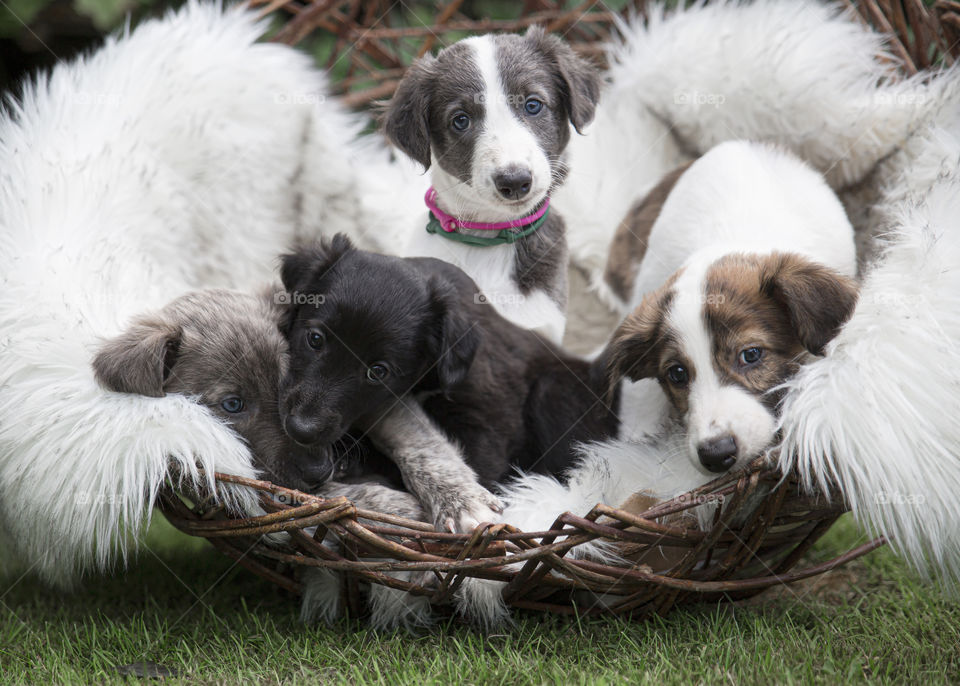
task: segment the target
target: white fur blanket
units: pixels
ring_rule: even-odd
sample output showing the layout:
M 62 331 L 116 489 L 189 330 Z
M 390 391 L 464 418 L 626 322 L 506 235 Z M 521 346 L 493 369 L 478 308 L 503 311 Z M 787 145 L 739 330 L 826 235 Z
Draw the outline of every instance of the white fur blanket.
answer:
M 50 78 L 40 77 L 0 118 L 0 523 L 27 562 L 48 579 L 65 584 L 86 569 L 105 567 L 127 550 L 128 536 L 139 534 L 172 462 L 190 480 L 200 480 L 199 469 L 253 474 L 246 446 L 200 406 L 182 397 L 151 399 L 106 394 L 95 385 L 89 363 L 98 339 L 116 334 L 130 317 L 196 287 L 245 287 L 272 277 L 274 256 L 295 238 L 344 229 L 367 247 L 389 248 L 390 228 L 419 210 L 426 179 L 404 164 L 393 164 L 376 137 L 357 138 L 364 121 L 345 112 L 326 95 L 326 82 L 303 55 L 282 46 L 255 43 L 263 28 L 250 14 L 193 3 L 109 43 L 91 57 L 55 68 Z M 960 510 L 948 495 L 958 492 L 960 437 L 949 415 L 958 362 L 952 343 L 960 337 L 957 302 L 957 124 L 940 114 L 949 78 L 895 82 L 886 79 L 880 38 L 834 10 L 812 2 L 763 0 L 749 5 L 722 3 L 626 24 L 611 51 L 613 66 L 598 118 L 587 135 L 571 143 L 571 176 L 555 202 L 567 220 L 573 256 L 598 289 L 609 239 L 627 206 L 674 165 L 726 138 L 751 137 L 779 141 L 812 161 L 838 186 L 859 180 L 882 159 L 878 176 L 886 185 L 891 239 L 886 258 L 869 274 L 861 306 L 827 358 L 813 365 L 793 383 L 784 417 L 787 465 L 796 463 L 811 483 L 834 478 L 864 521 L 892 534 L 914 561 L 929 559 L 956 570 Z M 880 507 L 877 494 L 925 494 L 922 505 Z M 244 493 L 225 494 L 244 507 Z M 876 304 L 901 297 L 906 305 Z
M 361 171 L 389 189 L 394 172 L 383 146 L 356 139 L 365 122 L 326 97 L 326 80 L 305 55 L 282 46 L 256 42 L 266 28 L 247 13 L 191 2 L 183 9 L 110 41 L 93 55 L 62 66 L 26 85 L 22 99 L 10 103 L 0 122 L 0 502 L 0 522 L 27 563 L 53 582 L 67 582 L 87 567 L 104 567 L 126 551 L 127 534 L 140 532 L 172 460 L 189 480 L 199 479 L 197 468 L 254 475 L 246 446 L 201 406 L 179 396 L 154 399 L 106 393 L 95 384 L 90 363 L 97 340 L 117 334 L 133 315 L 158 307 L 189 289 L 211 286 L 248 288 L 274 278 L 276 256 L 300 234 L 343 229 L 362 239 L 362 228 L 382 222 L 358 212 Z M 395 180 L 385 206 L 401 208 L 411 195 Z

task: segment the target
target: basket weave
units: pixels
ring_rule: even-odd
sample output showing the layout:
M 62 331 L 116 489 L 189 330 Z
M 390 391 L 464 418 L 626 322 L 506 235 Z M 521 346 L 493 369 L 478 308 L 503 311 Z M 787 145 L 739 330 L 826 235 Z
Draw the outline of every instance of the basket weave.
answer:
M 242 566 L 292 592 L 302 592 L 297 568 L 322 567 L 342 572 L 343 590 L 354 617 L 363 612 L 359 582 L 378 583 L 427 597 L 437 607 L 446 607 L 465 576 L 509 582 L 503 596 L 512 607 L 561 613 L 664 614 L 677 604 L 752 595 L 774 585 L 792 582 L 831 570 L 884 544 L 880 537 L 839 557 L 800 571 L 789 571 L 845 510 L 843 504 L 801 495 L 796 483 L 771 469 L 760 459 L 744 472 L 724 476 L 700 488 L 636 514 L 597 504 L 585 517 L 562 513 L 549 531 L 523 532 L 508 524 L 483 524 L 471 533 L 458 534 L 435 531 L 431 525 L 383 513 L 360 510 L 345 498 L 324 499 L 264 482 L 218 473 L 217 481 L 255 488 L 267 515 L 232 519 L 209 497 L 186 498 L 169 490 L 160 494 L 159 507 L 174 526 L 191 535 L 203 537 Z M 624 559 L 617 563 L 570 558 L 569 551 L 597 538 L 616 543 Z M 722 502 L 710 529 L 674 525 L 678 514 L 712 501 Z M 674 552 L 672 568 L 655 573 L 649 566 L 629 561 L 666 549 Z M 383 573 L 393 571 L 427 571 L 422 583 L 403 581 Z M 585 594 L 618 596 L 582 605 Z M 340 540 L 339 552 L 320 542 L 331 537 Z M 289 533 L 283 544 L 266 534 Z
M 208 496 L 182 493 L 171 487 L 160 494 L 158 506 L 171 523 L 188 534 L 203 537 L 242 566 L 292 592 L 302 593 L 299 570 L 318 566 L 340 572 L 345 603 L 354 616 L 362 614 L 362 583 L 377 583 L 428 597 L 437 608 L 449 607 L 454 592 L 467 576 L 508 582 L 503 597 L 512 607 L 560 613 L 642 615 L 666 613 L 683 603 L 748 597 L 772 586 L 821 574 L 873 550 L 886 542 L 880 537 L 831 560 L 797 571 L 793 568 L 845 510 L 844 504 L 802 494 L 795 478 L 781 474 L 760 458 L 744 471 L 724 476 L 692 492 L 635 514 L 599 504 L 585 516 L 561 513 L 549 531 L 523 532 L 508 524 L 482 525 L 469 535 L 438 532 L 430 525 L 383 513 L 360 510 L 345 498 L 324 499 L 264 482 L 217 473 L 217 482 L 246 486 L 258 492 L 265 515 L 233 519 Z M 335 41 L 326 67 L 339 66 L 339 78 L 332 86 L 348 106 L 364 106 L 389 97 L 413 58 L 470 33 L 519 30 L 536 23 L 560 32 L 576 51 L 603 62 L 602 41 L 610 39 L 617 17 L 600 3 L 524 0 L 514 20 L 494 21 L 472 15 L 465 0 L 438 3 L 434 22 L 416 26 L 394 26 L 393 3 L 385 0 L 249 0 L 282 21 L 274 40 L 294 44 L 324 36 Z M 939 0 L 929 5 L 920 0 L 844 0 L 867 25 L 887 34 L 894 67 L 903 76 L 953 62 L 960 54 L 960 0 Z M 615 563 L 576 558 L 570 551 L 598 538 L 616 545 L 624 560 Z M 679 515 L 709 501 L 719 501 L 714 520 L 704 531 Z M 644 562 L 662 550 L 670 551 L 668 567 L 654 570 Z M 644 15 L 645 0 L 629 0 L 622 12 Z M 431 573 L 404 582 L 385 572 L 418 571 Z M 321 544 L 323 539 L 340 541 L 337 550 Z M 287 532 L 282 542 L 266 534 Z

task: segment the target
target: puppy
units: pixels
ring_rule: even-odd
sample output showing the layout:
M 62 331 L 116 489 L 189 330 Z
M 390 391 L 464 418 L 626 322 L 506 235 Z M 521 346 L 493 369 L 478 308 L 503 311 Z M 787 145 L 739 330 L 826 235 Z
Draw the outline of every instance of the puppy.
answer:
M 277 327 L 281 310 L 273 303 L 273 291 L 258 296 L 226 290 L 212 289 L 182 295 L 158 312 L 138 318 L 125 332 L 101 345 L 93 361 L 96 379 L 107 390 L 157 397 L 170 393 L 190 395 L 230 426 L 249 444 L 256 463 L 265 478 L 279 485 L 327 496 L 346 495 L 363 508 L 384 509 L 415 519 L 424 519 L 418 502 L 408 494 L 394 490 L 401 482 L 391 472 L 391 463 L 371 447 L 353 439 L 333 446 L 304 447 L 289 438 L 282 429 L 277 402 L 280 381 L 288 364 L 287 344 Z M 378 479 L 363 479 L 361 473 L 376 474 Z
M 710 476 L 746 463 L 768 448 L 775 438 L 780 387 L 809 355 L 821 355 L 854 308 L 857 299 L 854 233 L 839 201 L 819 174 L 788 153 L 757 143 L 729 142 L 715 147 L 656 191 L 664 197 L 658 213 L 638 212 L 620 226 L 618 245 L 632 244 L 631 253 L 641 257 L 635 274 L 634 301 L 640 303 L 617 329 L 605 353 L 611 381 L 655 379 L 668 398 L 677 432 L 686 438 L 686 452 L 694 468 Z
M 349 438 L 334 445 L 303 447 L 289 438 L 282 429 L 277 402 L 280 381 L 288 364 L 287 345 L 277 326 L 282 309 L 275 304 L 276 288 L 257 296 L 232 291 L 212 289 L 183 295 L 156 313 L 139 318 L 122 335 L 103 343 L 92 362 L 98 382 L 108 390 L 157 397 L 171 392 L 192 396 L 237 432 L 249 444 L 258 469 L 273 483 L 328 497 L 345 496 L 362 509 L 392 513 L 421 522 L 426 518 L 418 500 L 403 490 L 398 469 L 367 442 Z M 429 601 L 384 586 L 372 585 L 369 591 L 372 624 L 379 629 L 422 626 L 430 620 Z M 331 622 L 341 614 L 338 575 L 324 568 L 306 572 L 301 617 L 307 622 L 318 618 Z M 431 456 L 455 450 L 428 424 L 419 431 L 391 437 L 393 448 L 410 456 L 424 451 Z M 396 576 L 407 579 L 411 574 L 397 571 Z
M 639 265 L 622 259 L 617 286 L 635 289 L 640 304 L 622 323 L 595 364 L 607 367 L 610 395 L 619 395 L 619 430 L 615 435 L 574 448 L 580 454 L 565 483 L 540 475 L 526 475 L 503 490 L 504 520 L 526 531 L 547 530 L 562 511 L 583 515 L 598 503 L 631 506 L 676 497 L 752 460 L 775 443 L 780 387 L 812 353 L 820 356 L 852 311 L 858 295 L 852 277 L 856 268 L 852 229 L 838 200 L 819 175 L 795 158 L 763 145 L 738 142 L 719 145 L 700 159 L 668 175 L 623 221 L 610 251 L 634 256 Z M 468 578 L 456 597 L 461 610 L 490 628 L 510 619 L 499 582 Z M 617 552 L 595 542 L 572 550 L 571 555 L 604 558 Z M 693 512 L 702 525 L 709 520 L 714 505 L 699 505 Z M 659 567 L 669 567 L 672 551 L 653 549 Z
M 415 229 L 402 254 L 439 257 L 464 269 L 492 305 L 512 323 L 537 331 L 558 344 L 565 328 L 567 249 L 563 220 L 549 208 L 549 194 L 562 183 L 567 170 L 561 158 L 570 138 L 570 124 L 580 133 L 593 117 L 599 94 L 598 71 L 574 54 L 568 44 L 534 26 L 524 35 L 486 35 L 464 39 L 433 56 L 423 56 L 410 67 L 389 105 L 384 120 L 385 133 L 399 149 L 431 171 L 433 186 L 425 198 L 430 212 Z
M 393 421 L 384 429 L 382 417 L 394 407 L 422 407 L 450 439 L 460 445 L 472 475 L 464 480 L 450 479 L 448 458 L 399 465 L 406 484 L 430 511 L 446 501 L 460 502 L 478 484 L 491 489 L 514 470 L 561 475 L 572 461 L 571 443 L 608 436 L 616 427 L 615 407 L 602 402 L 604 376 L 530 331 L 514 325 L 473 298 L 477 285 L 457 267 L 433 258 L 395 258 L 355 249 L 346 237 L 338 235 L 328 242 L 283 257 L 282 278 L 287 291 L 298 293 L 282 327 L 290 342 L 291 362 L 280 396 L 284 427 L 292 438 L 305 446 L 330 445 L 352 429 L 365 430 L 381 425 L 380 437 L 415 429 Z

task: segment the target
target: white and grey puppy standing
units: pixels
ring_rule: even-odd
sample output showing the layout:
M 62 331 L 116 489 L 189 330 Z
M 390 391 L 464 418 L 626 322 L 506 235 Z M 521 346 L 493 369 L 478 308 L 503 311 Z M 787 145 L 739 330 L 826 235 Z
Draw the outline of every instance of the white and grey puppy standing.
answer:
M 556 343 L 562 338 L 566 317 L 568 253 L 563 220 L 549 208 L 549 194 L 562 183 L 567 171 L 562 156 L 570 137 L 570 124 L 579 132 L 592 120 L 599 95 L 599 73 L 560 39 L 535 26 L 524 35 L 487 35 L 468 38 L 415 62 L 401 82 L 385 114 L 384 129 L 391 142 L 431 172 L 433 185 L 429 196 L 432 213 L 424 213 L 401 250 L 403 255 L 436 257 L 458 265 L 477 283 L 483 295 L 502 315 L 519 326 L 538 331 Z

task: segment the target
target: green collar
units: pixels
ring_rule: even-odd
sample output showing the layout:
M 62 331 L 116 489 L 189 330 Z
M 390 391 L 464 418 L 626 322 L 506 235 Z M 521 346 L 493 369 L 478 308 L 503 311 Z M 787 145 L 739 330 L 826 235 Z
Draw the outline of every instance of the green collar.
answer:
M 498 231 L 488 231 L 491 235 L 480 236 L 461 233 L 457 230 L 449 231 L 444 230 L 440 222 L 432 211 L 429 214 L 429 220 L 425 228 L 428 233 L 440 235 L 451 240 L 474 246 L 487 247 L 514 243 L 519 240 L 534 233 L 542 226 L 549 216 L 549 208 L 545 208 L 543 214 L 535 221 L 522 227 L 502 229 Z

